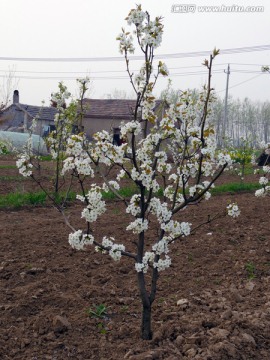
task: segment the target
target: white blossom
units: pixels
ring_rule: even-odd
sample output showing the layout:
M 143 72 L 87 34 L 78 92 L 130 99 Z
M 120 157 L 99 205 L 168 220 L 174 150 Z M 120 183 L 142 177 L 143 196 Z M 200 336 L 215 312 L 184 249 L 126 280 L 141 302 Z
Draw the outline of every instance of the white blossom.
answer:
M 269 193 L 270 195 L 270 186 L 267 186 L 263 187 L 263 188 L 256 191 L 255 194 L 256 197 L 264 197 L 268 195 Z
M 140 234 L 142 232 L 146 231 L 148 228 L 148 220 L 140 218 L 137 218 L 136 220 L 132 222 L 127 226 L 126 230 L 132 230 L 134 234 Z
M 25 177 L 28 177 L 32 175 L 32 170 L 33 166 L 30 162 L 30 158 L 28 155 L 24 154 L 22 154 L 18 159 L 16 162 L 16 165 L 19 171 L 19 173 Z
M 169 267 L 170 267 L 171 263 L 171 258 L 169 256 L 165 255 L 165 259 L 159 259 L 158 262 L 154 262 L 153 265 L 154 268 L 157 268 L 158 272 L 163 271 Z
M 113 237 L 107 238 L 105 235 L 102 240 L 102 246 L 105 246 L 103 247 L 108 248 L 109 254 L 113 259 L 113 260 L 118 261 L 120 260 L 122 255 L 122 251 L 125 251 L 125 246 L 122 244 L 116 244 L 114 243 L 115 239 Z
M 121 130 L 121 135 L 122 137 L 126 137 L 127 134 L 132 133 L 137 136 L 138 135 L 140 134 L 142 129 L 141 128 L 141 124 L 137 121 L 131 121 L 122 126 L 120 132 Z
M 82 213 L 82 217 L 83 219 L 84 217 L 87 222 L 93 222 L 97 220 L 98 216 L 102 215 L 106 210 L 105 201 L 102 200 L 102 197 L 101 188 L 95 185 L 92 185 L 92 187 L 86 196 L 87 204 L 86 208 L 83 209 Z
M 94 237 L 90 234 L 83 234 L 82 230 L 79 230 L 72 233 L 69 235 L 69 244 L 70 244 L 72 248 L 79 250 L 84 250 L 84 247 L 88 245 L 92 245 L 94 241 Z
M 218 156 L 218 165 L 221 166 L 225 165 L 227 163 L 229 166 L 232 165 L 232 160 L 229 154 L 227 154 L 219 153 Z
M 161 224 L 161 228 L 168 233 L 171 238 L 173 239 L 180 236 L 186 236 L 190 235 L 191 227 L 190 229 L 191 224 L 187 222 L 180 222 L 172 220 L 169 221 L 169 222 L 165 224 L 166 223 Z
M 167 254 L 169 252 L 168 243 L 168 238 L 165 237 L 163 238 L 155 244 L 152 247 L 153 252 L 158 255 Z
M 259 189 L 255 191 L 255 196 L 258 197 L 265 197 L 266 196 L 266 192 L 264 188 L 260 189 Z
M 238 217 L 240 215 L 240 211 L 237 204 L 236 203 L 232 203 L 227 206 L 227 211 L 228 215 L 234 218 Z
M 259 182 L 260 185 L 266 185 L 268 182 L 268 178 L 266 177 L 260 177 Z
M 140 195 L 136 194 L 132 196 L 130 200 L 130 204 L 128 205 L 126 209 L 126 213 L 130 213 L 134 216 L 140 215 L 139 214 L 141 210 L 140 205 Z
M 267 165 L 262 167 L 264 173 L 266 174 L 270 174 L 270 166 Z

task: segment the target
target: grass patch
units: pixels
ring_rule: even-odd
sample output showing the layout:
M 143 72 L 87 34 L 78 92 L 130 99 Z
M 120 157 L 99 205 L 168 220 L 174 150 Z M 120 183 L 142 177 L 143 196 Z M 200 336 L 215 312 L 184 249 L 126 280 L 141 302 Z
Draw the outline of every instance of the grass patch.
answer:
M 139 194 L 139 191 L 137 187 L 133 186 L 129 187 L 125 187 L 121 188 L 118 192 L 122 197 L 127 198 L 127 199 L 132 197 L 135 194 Z M 111 191 L 107 192 L 102 192 L 103 199 L 106 200 L 112 200 L 117 199 L 117 196 Z M 157 193 L 153 194 L 158 197 L 159 197 L 163 196 L 163 189 L 159 189 Z M 148 192 L 147 193 L 148 195 Z
M 11 207 L 16 208 L 20 208 L 21 206 L 28 205 L 44 205 L 46 200 L 46 194 L 43 192 L 37 192 L 35 193 L 10 193 L 6 195 L 1 195 L 0 198 L 0 208 Z
M 52 155 L 41 155 L 43 156 L 39 156 L 40 161 L 49 161 L 53 160 Z
M 46 194 L 41 191 L 40 192 L 26 193 L 11 193 L 4 195 L 0 195 L 0 208 L 19 208 L 26 205 L 45 205 L 47 198 Z M 217 186 L 211 190 L 212 195 L 226 193 L 253 192 L 261 187 L 258 183 L 230 183 Z M 134 194 L 138 193 L 138 189 L 135 187 L 125 187 L 119 190 L 119 194 L 123 197 L 127 199 L 131 198 Z M 111 191 L 107 192 L 102 192 L 103 198 L 105 200 L 114 200 L 118 197 Z M 55 199 L 55 203 L 62 204 L 65 198 L 65 193 L 60 193 L 55 197 L 52 193 L 51 196 Z M 76 200 L 76 192 L 70 192 L 66 201 L 71 202 Z M 160 198 L 163 194 L 162 189 L 161 189 L 154 195 Z
M 0 165 L 0 169 L 15 169 L 18 167 L 15 165 Z
M 121 196 L 125 198 L 129 198 L 133 196 L 134 194 L 138 193 L 138 189 L 135 187 L 122 187 L 118 192 Z M 117 196 L 111 191 L 107 191 L 109 192 L 102 192 L 103 199 L 106 200 L 112 200 L 117 199 Z
M 25 181 L 30 179 L 19 175 L 17 176 L 0 176 L 0 181 Z
M 40 192 L 22 193 L 17 192 L 15 193 L 10 193 L 6 195 L 1 195 L 0 198 L 0 208 L 19 208 L 23 206 L 30 205 L 45 205 L 45 204 L 47 200 L 47 195 L 42 191 L 38 191 Z M 64 198 L 65 200 L 65 196 L 66 195 L 59 193 L 55 199 L 55 202 L 59 204 L 63 203 Z M 74 201 L 76 198 L 76 193 L 74 192 L 70 192 L 66 201 Z
M 214 196 L 216 194 L 227 193 L 247 192 L 251 192 L 255 191 L 261 187 L 262 186 L 258 183 L 229 183 L 225 184 L 217 186 L 211 190 L 211 192 Z

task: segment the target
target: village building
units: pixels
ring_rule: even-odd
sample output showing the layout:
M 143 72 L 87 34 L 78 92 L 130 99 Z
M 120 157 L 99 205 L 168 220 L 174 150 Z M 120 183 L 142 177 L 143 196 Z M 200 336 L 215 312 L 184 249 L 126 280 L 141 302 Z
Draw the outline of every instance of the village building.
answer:
M 120 124 L 134 119 L 134 113 L 136 105 L 136 100 L 126 99 L 84 99 L 83 104 L 84 112 L 81 125 L 82 129 L 90 140 L 96 132 L 105 130 L 113 134 L 115 141 L 118 141 Z M 57 111 L 56 107 L 52 106 L 37 106 L 24 104 L 20 103 L 18 90 L 15 90 L 13 96 L 13 103 L 0 114 L 0 130 L 6 131 L 26 133 L 28 132 L 34 118 L 35 118 L 37 123 L 34 134 L 44 137 L 48 135 L 51 131 L 55 129 L 54 118 Z M 162 101 L 158 100 L 154 110 L 160 118 L 163 113 L 163 105 Z M 76 132 L 78 127 L 75 123 L 72 131 Z

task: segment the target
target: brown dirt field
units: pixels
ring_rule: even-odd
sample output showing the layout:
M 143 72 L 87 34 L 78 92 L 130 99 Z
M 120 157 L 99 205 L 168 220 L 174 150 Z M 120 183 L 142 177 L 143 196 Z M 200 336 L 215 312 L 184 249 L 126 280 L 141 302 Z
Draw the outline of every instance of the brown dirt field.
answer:
M 116 263 L 105 255 L 95 253 L 92 247 L 83 252 L 72 250 L 67 241 L 69 231 L 59 213 L 51 207 L 25 207 L 19 210 L 0 210 L 0 239 L 1 243 L 0 264 L 0 359 L 32 360 L 93 359 L 113 359 L 144 360 L 157 359 L 176 360 L 181 359 L 218 360 L 232 359 L 257 360 L 270 359 L 270 258 L 269 199 L 257 199 L 252 192 L 233 195 L 219 195 L 197 206 L 192 206 L 183 213 L 183 221 L 190 221 L 195 225 L 207 219 L 208 214 L 214 214 L 222 210 L 229 201 L 236 201 L 241 209 L 241 215 L 238 219 L 222 218 L 211 224 L 200 228 L 196 233 L 174 244 L 171 249 L 172 267 L 161 274 L 158 284 L 157 298 L 153 305 L 153 341 L 140 340 L 140 316 L 141 308 L 133 262 L 126 258 Z M 132 236 L 125 232 L 126 225 L 121 214 L 121 203 L 109 202 L 110 217 L 102 216 L 95 226 L 96 237 L 114 234 L 118 241 L 130 247 Z M 88 316 L 86 310 L 100 304 L 106 304 L 107 314 L 102 320 Z M 23 183 L 25 189 L 33 185 L 27 180 L 22 182 L 1 182 L 0 194 L 10 191 Z M 68 214 L 78 229 L 81 223 L 79 208 L 75 205 L 68 209 Z M 1 175 L 13 174 L 13 169 L 1 169 Z M 184 298 L 182 306 L 176 303 Z M 7 158 L 5 164 L 12 163 Z

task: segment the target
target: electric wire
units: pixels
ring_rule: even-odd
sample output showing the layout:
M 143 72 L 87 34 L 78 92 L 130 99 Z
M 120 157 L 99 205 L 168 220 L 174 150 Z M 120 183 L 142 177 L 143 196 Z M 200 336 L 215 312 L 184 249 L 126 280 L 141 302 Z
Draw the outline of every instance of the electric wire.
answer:
M 32 57 L 31 57 L 16 57 L 0 56 L 0 61 L 4 61 L 39 62 L 93 62 L 122 61 L 126 61 L 122 56 L 98 57 L 83 57 L 73 58 L 69 57 L 63 58 L 59 57 L 59 58 Z M 260 45 L 245 47 L 236 48 L 220 49 L 220 55 L 241 53 L 270 50 L 270 44 L 266 45 Z M 183 58 L 190 57 L 207 56 L 213 52 L 208 50 L 209 51 L 200 51 L 179 53 L 165 54 L 156 54 L 154 59 L 166 59 Z M 144 60 L 144 56 L 130 56 L 129 60 Z

